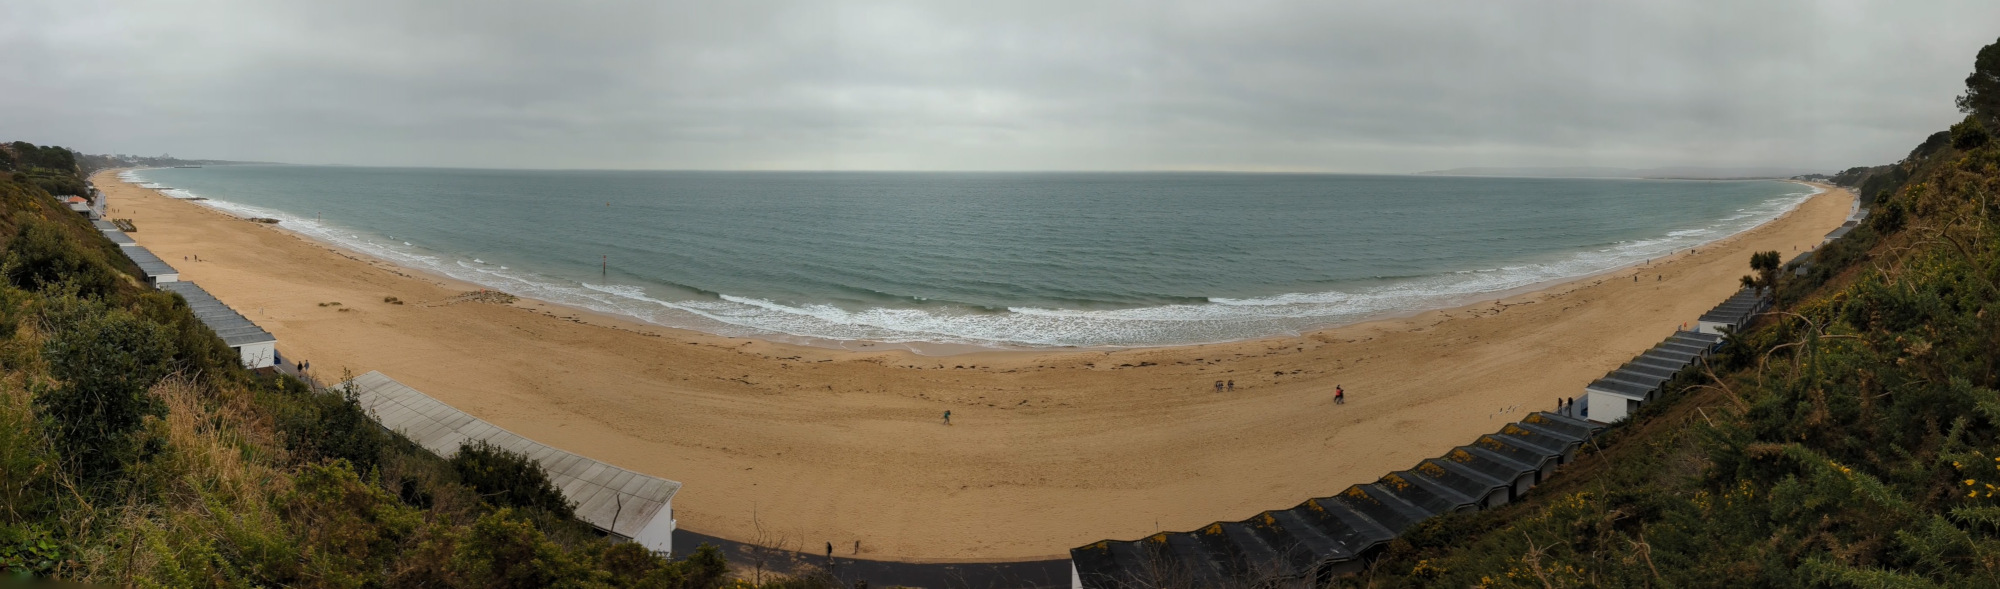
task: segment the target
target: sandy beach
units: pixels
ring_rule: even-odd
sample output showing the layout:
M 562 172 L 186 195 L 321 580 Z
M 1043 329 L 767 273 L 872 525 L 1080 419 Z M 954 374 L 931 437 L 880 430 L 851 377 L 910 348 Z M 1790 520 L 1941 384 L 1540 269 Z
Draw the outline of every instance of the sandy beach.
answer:
M 94 177 L 117 217 L 135 220 L 133 238 L 276 336 L 285 356 L 310 360 L 322 381 L 377 370 L 464 410 L 537 441 L 686 484 L 674 506 L 686 529 L 742 541 L 781 536 L 808 548 L 831 542 L 846 556 L 858 539 L 863 558 L 930 561 L 1062 558 L 1072 546 L 1107 538 L 1126 539 L 1284 508 L 1409 466 L 1569 396 L 1733 293 L 1753 251 L 1801 252 L 1845 220 L 1853 195 L 1833 188 L 1775 221 L 1688 254 L 1494 301 L 1288 337 L 1199 346 L 1087 352 L 986 352 L 927 357 L 904 350 L 850 351 L 668 329 L 529 300 L 506 304 L 453 299 L 477 287 L 403 269 L 129 184 L 107 171 Z M 1336 383 L 1349 393 L 1345 406 L 1331 403 Z M 1235 392 L 1217 394 L 1216 380 L 1234 380 Z

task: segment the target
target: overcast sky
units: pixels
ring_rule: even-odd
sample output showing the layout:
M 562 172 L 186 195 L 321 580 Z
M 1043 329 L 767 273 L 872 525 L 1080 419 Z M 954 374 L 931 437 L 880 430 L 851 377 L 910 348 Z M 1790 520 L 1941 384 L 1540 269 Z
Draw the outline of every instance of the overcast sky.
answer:
M 312 163 L 421 166 L 695 169 L 1109 170 L 1185 169 L 1404 172 L 1465 166 L 1799 166 L 1824 169 L 1895 161 L 1928 134 L 1959 119 L 1952 105 L 1978 49 L 2000 37 L 2000 2 L 1985 1 L 1335 2 L 771 2 L 400 0 L 7 0 L 0 3 L 0 138 L 67 145 L 84 151 Z

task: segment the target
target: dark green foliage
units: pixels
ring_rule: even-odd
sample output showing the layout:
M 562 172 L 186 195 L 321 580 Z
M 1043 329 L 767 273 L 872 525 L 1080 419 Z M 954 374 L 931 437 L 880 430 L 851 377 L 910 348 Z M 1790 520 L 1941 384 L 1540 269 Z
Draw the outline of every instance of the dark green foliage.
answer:
M 63 559 L 63 548 L 47 531 L 36 526 L 14 526 L 0 525 L 0 579 L 16 576 L 46 576 L 54 573 Z
M 41 147 L 25 142 L 14 142 L 8 146 L 16 162 L 10 167 L 25 175 L 27 181 L 51 195 L 84 195 L 88 192 L 81 178 L 77 173 L 77 165 L 74 153 L 64 148 L 53 146 Z
M 59 448 L 78 465 L 80 475 L 93 480 L 116 474 L 123 464 L 135 459 L 138 448 L 135 435 L 144 417 L 160 413 L 158 403 L 147 394 L 147 389 L 170 371 L 173 348 L 164 328 L 119 309 L 107 308 L 101 303 L 67 294 L 49 300 L 44 312 L 44 331 L 48 334 L 41 350 L 52 376 L 61 382 L 38 396 L 39 411 L 49 422 Z
M 11 265 L 7 267 L 7 278 L 14 284 L 28 290 L 44 290 L 64 282 L 73 285 L 86 296 L 100 297 L 116 289 L 119 280 L 99 252 L 80 247 L 74 238 L 53 223 L 31 218 L 21 224 L 7 251 Z
M 236 366 L 240 360 L 238 354 L 230 348 L 211 330 L 194 317 L 184 301 L 179 295 L 162 291 L 147 291 L 131 298 L 137 315 L 165 326 L 178 354 L 177 359 L 188 371 L 217 375 L 232 374 L 228 369 Z
M 1964 120 L 1951 127 L 1952 144 L 1955 149 L 1962 150 L 1970 150 L 1982 147 L 1989 142 L 1990 134 L 1978 117 L 1969 116 Z
M 1907 206 L 1900 202 L 1887 202 L 1874 210 L 1869 221 L 1871 227 L 1879 232 L 1892 233 L 1899 231 L 1904 227 L 1907 213 Z
M 573 506 L 552 483 L 540 465 L 523 455 L 480 441 L 463 447 L 449 460 L 463 482 L 497 505 L 540 509 L 565 518 L 573 516 Z
M 548 540 L 529 522 L 516 516 L 511 510 L 504 508 L 479 519 L 472 528 L 451 565 L 473 586 L 501 589 L 529 589 L 549 587 L 583 587 L 601 579 L 589 574 L 595 572 L 580 566 L 567 554 Z
M 1906 157 L 1907 161 L 1922 161 L 1950 147 L 1952 138 L 1950 131 L 1939 131 L 1929 136 Z
M 652 555 L 636 544 L 622 543 L 611 546 L 601 557 L 605 569 L 614 579 L 623 581 L 622 586 L 667 589 L 710 589 L 722 586 L 727 579 L 728 566 L 717 547 L 704 543 L 687 559 L 676 562 L 668 562 Z
M 1976 54 L 1973 70 L 1965 80 L 1966 92 L 1957 98 L 1956 103 L 1961 112 L 1971 114 L 1990 122 L 2000 122 L 2000 40 L 1983 48 Z
M 1743 276 L 1741 282 L 1744 287 L 1757 289 L 1761 292 L 1775 289 L 1778 284 L 1778 271 L 1783 263 L 1779 253 L 1775 251 L 1754 252 L 1750 260 L 1750 267 L 1756 274 Z
M 390 443 L 390 437 L 359 404 L 356 393 L 351 386 L 328 392 L 312 392 L 303 382 L 288 376 L 277 376 L 275 381 L 286 394 L 283 403 L 276 403 L 276 423 L 288 445 L 305 460 L 343 460 L 362 472 L 367 472 L 376 468 L 382 459 L 384 448 Z
M 55 146 L 40 147 L 27 142 L 17 141 L 9 145 L 20 168 L 42 168 L 74 177 L 77 167 L 74 153 L 67 149 Z
M 1908 178 L 1908 172 L 1901 166 L 1884 166 L 1879 172 L 1869 175 L 1860 185 L 1860 197 L 1863 204 L 1880 203 L 1884 197 L 1900 189 Z

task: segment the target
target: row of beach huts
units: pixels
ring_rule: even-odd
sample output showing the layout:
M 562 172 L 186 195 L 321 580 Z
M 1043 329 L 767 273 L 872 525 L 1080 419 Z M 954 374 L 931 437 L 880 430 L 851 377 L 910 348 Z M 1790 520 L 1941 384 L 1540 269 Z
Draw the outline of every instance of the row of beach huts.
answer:
M 1071 586 L 1075 589 L 1134 589 L 1164 587 L 1200 587 L 1251 584 L 1323 586 L 1334 577 L 1359 572 L 1399 534 L 1429 517 L 1494 508 L 1516 501 L 1576 459 L 1578 449 L 1610 424 L 1626 420 L 1645 404 L 1665 396 L 1667 384 L 1726 343 L 1723 333 L 1740 329 L 1771 304 L 1760 292 L 1744 288 L 1697 319 L 1693 330 L 1679 330 L 1629 362 L 1585 386 L 1584 394 L 1558 412 L 1537 412 L 1439 456 L 1328 497 L 1314 498 L 1289 509 L 1263 512 L 1245 520 L 1214 523 L 1194 531 L 1158 533 L 1135 541 L 1100 541 L 1070 550 Z M 1868 209 L 1856 208 L 1846 223 L 1826 236 L 1821 245 L 1843 237 L 1867 217 Z M 1809 250 L 1786 263 L 1785 269 L 1803 275 L 1813 252 Z
M 342 390 L 352 389 L 361 405 L 385 428 L 400 433 L 441 457 L 451 457 L 463 444 L 482 442 L 520 453 L 541 464 L 553 483 L 575 504 L 576 517 L 610 536 L 635 542 L 655 552 L 672 553 L 672 534 L 677 526 L 671 503 L 681 483 L 625 469 L 541 444 L 477 418 L 392 379 L 375 370 L 336 386 Z M 191 281 L 182 281 L 178 270 L 143 246 L 113 223 L 102 219 L 104 197 L 93 188 L 85 207 L 71 209 L 91 217 L 93 225 L 138 266 L 147 285 L 182 296 L 195 316 L 236 352 L 246 369 L 270 369 L 283 367 L 275 337 Z

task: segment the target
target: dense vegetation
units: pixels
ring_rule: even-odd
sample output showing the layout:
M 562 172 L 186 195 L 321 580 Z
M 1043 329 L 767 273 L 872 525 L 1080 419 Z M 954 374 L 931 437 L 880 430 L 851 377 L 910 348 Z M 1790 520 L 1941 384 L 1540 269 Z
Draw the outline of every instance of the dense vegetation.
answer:
M 705 545 L 683 561 L 668 561 L 630 543 L 614 544 L 568 516 L 569 507 L 538 466 L 518 455 L 482 449 L 448 462 L 375 425 L 350 395 L 315 391 L 291 377 L 237 367 L 235 354 L 196 320 L 179 296 L 144 288 L 130 263 L 80 216 L 57 204 L 48 186 L 82 185 L 81 171 L 69 150 L 16 143 L 1 148 L 10 174 L 0 177 L 0 401 L 0 578 L 30 576 L 135 586 L 482 587 L 716 587 L 733 584 L 718 551 Z
M 1931 137 L 1897 165 L 1850 169 L 1834 179 L 1860 188 L 1874 209 L 1868 223 L 1820 252 L 1807 275 L 1777 274 L 1781 306 L 1712 360 L 1711 373 L 1677 383 L 1683 394 L 1648 406 L 1630 422 L 1614 429 L 1528 502 L 1481 514 L 1433 519 L 1403 536 L 1369 573 L 1339 583 L 1379 587 L 1792 586 L 1871 587 L 2000 586 L 2000 337 L 2000 147 L 1986 136 L 2000 117 L 2000 42 L 1981 50 L 1961 105 L 1965 120 Z

